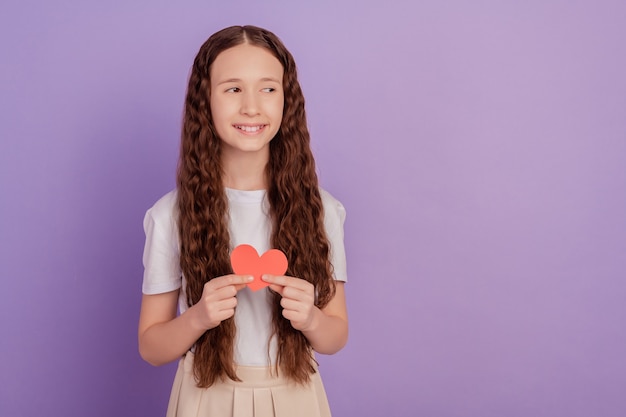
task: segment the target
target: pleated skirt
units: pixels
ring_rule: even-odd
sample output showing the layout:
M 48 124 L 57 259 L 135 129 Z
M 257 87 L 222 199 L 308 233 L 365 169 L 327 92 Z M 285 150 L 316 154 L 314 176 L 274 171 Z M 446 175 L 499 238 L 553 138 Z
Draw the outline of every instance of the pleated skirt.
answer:
M 313 375 L 307 386 L 298 385 L 280 376 L 272 375 L 270 367 L 249 367 L 239 366 L 235 369 L 242 382 L 229 380 L 217 382 L 209 388 L 198 388 L 193 373 L 193 365 L 194 355 L 189 352 L 180 360 L 173 385 L 166 417 L 318 417 L 331 417 L 326 394 L 318 371 Z

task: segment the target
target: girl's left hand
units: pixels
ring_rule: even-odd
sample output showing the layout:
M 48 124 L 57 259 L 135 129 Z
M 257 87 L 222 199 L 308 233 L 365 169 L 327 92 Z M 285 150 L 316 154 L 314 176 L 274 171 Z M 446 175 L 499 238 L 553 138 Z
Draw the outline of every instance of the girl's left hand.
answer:
M 282 315 L 291 322 L 292 327 L 301 331 L 307 331 L 312 327 L 317 308 L 314 304 L 315 298 L 315 290 L 313 285 L 307 281 L 299 278 L 287 276 L 277 276 L 266 274 L 262 276 L 263 281 L 270 283 L 269 288 L 282 296 L 281 305 L 283 309 Z

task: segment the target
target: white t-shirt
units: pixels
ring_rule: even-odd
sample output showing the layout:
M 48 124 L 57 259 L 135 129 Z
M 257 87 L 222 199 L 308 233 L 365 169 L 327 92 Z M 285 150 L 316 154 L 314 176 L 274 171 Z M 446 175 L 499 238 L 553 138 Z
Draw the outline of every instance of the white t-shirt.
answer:
M 144 294 L 157 294 L 179 290 L 179 310 L 181 314 L 188 308 L 185 294 L 186 284 L 179 262 L 180 250 L 177 221 L 177 191 L 173 190 L 161 198 L 147 212 L 143 222 L 146 239 L 143 256 L 144 273 L 142 290 Z M 238 303 L 235 314 L 235 322 L 237 330 L 234 357 L 236 364 L 247 366 L 266 366 L 275 363 L 277 348 L 275 337 L 268 343 L 272 330 L 271 295 L 267 288 L 254 292 L 246 287 L 237 294 Z M 241 244 L 248 244 L 254 247 L 260 255 L 270 249 L 271 224 L 265 190 L 249 191 L 242 191 L 226 188 L 229 207 L 229 230 L 231 241 L 231 249 Z M 347 281 L 345 252 L 343 238 L 343 226 L 345 218 L 345 210 L 342 204 L 327 192 L 320 189 L 325 214 L 324 223 L 330 244 L 331 260 L 336 281 Z

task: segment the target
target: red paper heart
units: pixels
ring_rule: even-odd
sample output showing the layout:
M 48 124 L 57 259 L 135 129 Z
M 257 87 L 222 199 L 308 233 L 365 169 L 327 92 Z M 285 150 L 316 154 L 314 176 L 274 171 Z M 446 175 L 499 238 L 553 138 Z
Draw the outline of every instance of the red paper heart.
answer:
M 252 275 L 255 279 L 247 285 L 251 290 L 256 291 L 270 285 L 260 279 L 263 274 L 280 275 L 284 275 L 288 267 L 288 261 L 284 253 L 277 249 L 267 250 L 260 258 L 255 248 L 247 244 L 243 244 L 236 247 L 231 254 L 231 263 L 234 273 L 240 275 Z

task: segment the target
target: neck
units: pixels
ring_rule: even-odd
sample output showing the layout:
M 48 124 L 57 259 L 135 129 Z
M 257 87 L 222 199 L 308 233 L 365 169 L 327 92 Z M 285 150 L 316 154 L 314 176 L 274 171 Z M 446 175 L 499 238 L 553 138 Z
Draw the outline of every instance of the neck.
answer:
M 224 170 L 224 186 L 230 188 L 240 190 L 258 190 L 267 188 L 267 183 L 265 174 L 265 170 L 270 154 L 240 152 L 236 154 L 226 153 L 222 154 L 222 162 Z

